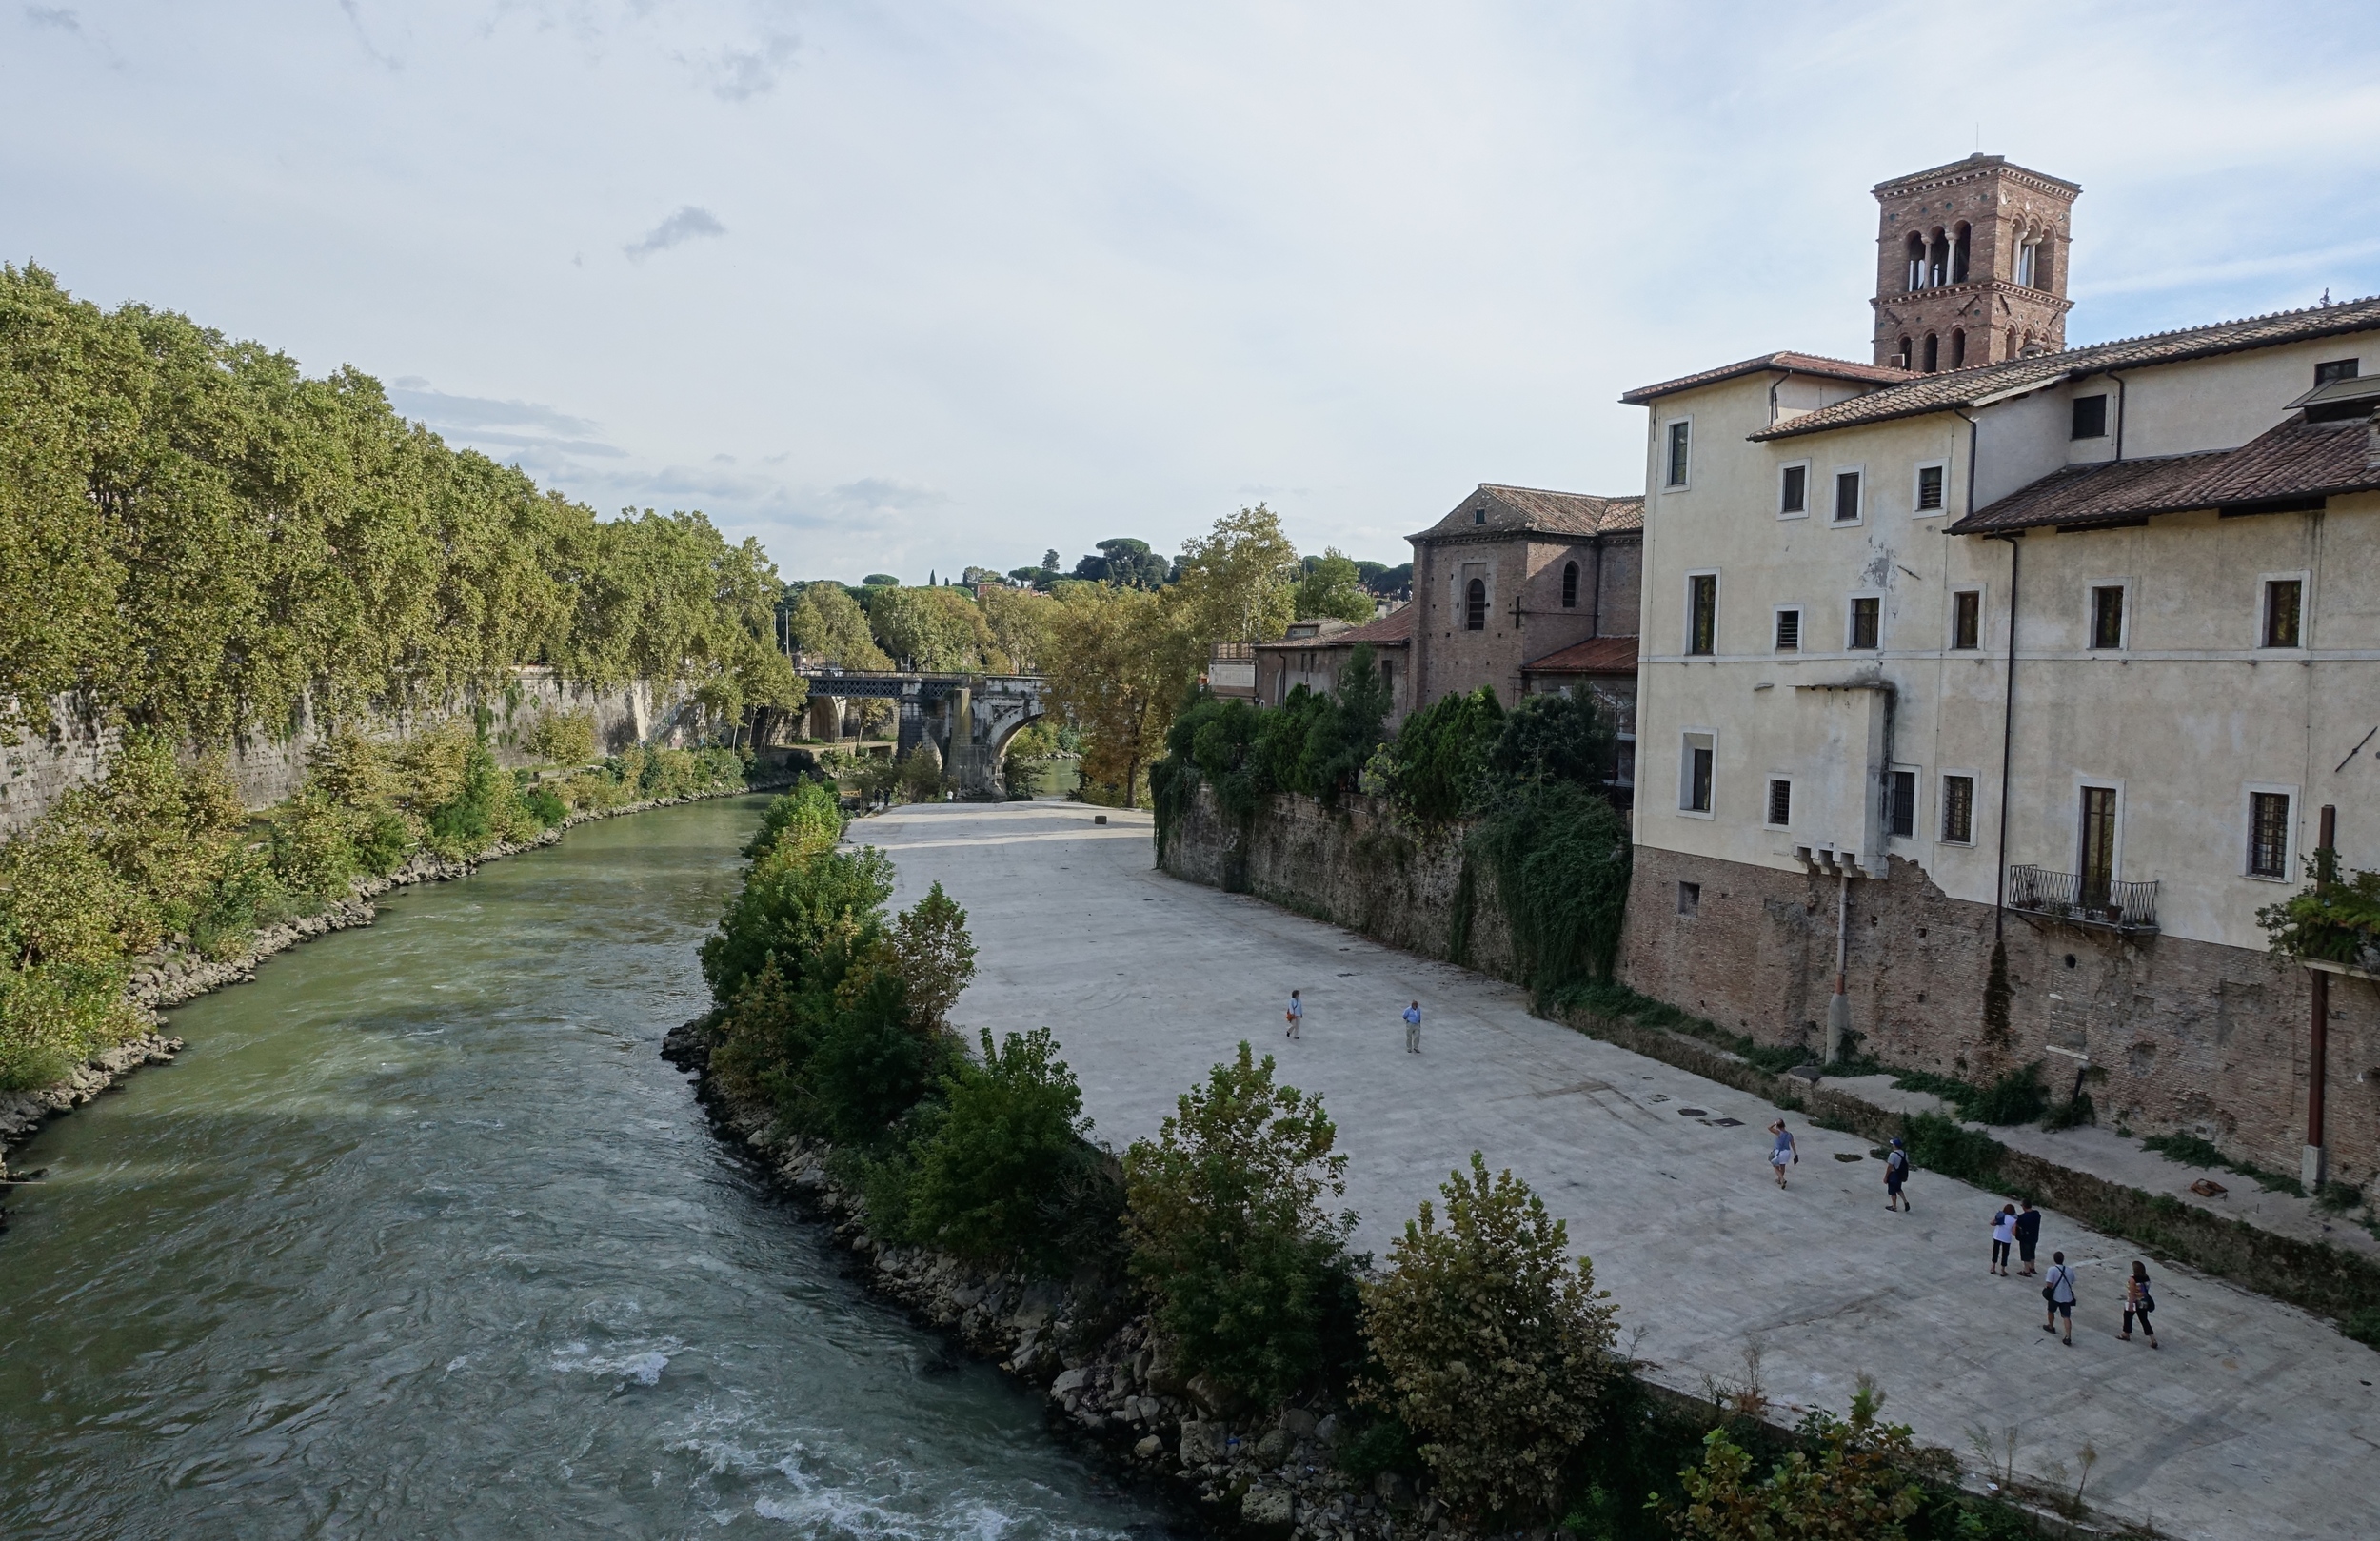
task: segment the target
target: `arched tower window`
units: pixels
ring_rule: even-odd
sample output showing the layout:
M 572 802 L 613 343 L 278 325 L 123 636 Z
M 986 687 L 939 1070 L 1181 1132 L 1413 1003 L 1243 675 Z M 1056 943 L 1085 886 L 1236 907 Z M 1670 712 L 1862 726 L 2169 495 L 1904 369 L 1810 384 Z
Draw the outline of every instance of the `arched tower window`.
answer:
M 1905 257 L 1907 273 L 1906 289 L 1915 291 L 1926 286 L 1924 279 L 1925 245 L 1923 238 L 1915 232 L 1912 232 L 1905 242 Z
M 1487 609 L 1486 586 L 1483 580 L 1476 578 L 1469 581 L 1466 587 L 1466 608 L 1465 626 L 1468 631 L 1483 631 Z
M 2015 280 L 2019 285 L 2029 287 L 2037 287 L 2035 277 L 2037 246 L 2029 235 L 2020 238 L 2015 267 Z
M 1931 236 L 1928 279 L 1928 287 L 1940 286 L 1949 281 L 1950 254 L 1950 244 L 1947 234 L 1937 227 Z
M 1579 576 L 1579 566 L 1576 561 L 1566 562 L 1563 570 L 1561 591 L 1561 603 L 1564 608 L 1576 608 L 1577 602 Z
M 1951 340 L 1951 350 L 1950 368 L 1956 369 L 1963 367 L 1966 362 L 1967 338 L 1963 328 L 1954 328 Z
M 2013 359 L 2018 356 L 2019 340 L 2016 328 L 2012 326 L 2007 330 L 2006 343 L 2006 351 L 2004 357 Z
M 1971 226 L 1962 222 L 1955 227 L 1951 257 L 1951 282 L 1954 284 L 1966 283 L 1969 275 L 1971 237 Z
M 1898 366 L 1904 370 L 1911 370 L 1913 360 L 1913 343 L 1911 338 L 1905 335 L 1899 339 L 1897 351 Z
M 2046 231 L 2035 243 L 2034 251 L 2033 287 L 2046 291 L 2053 287 L 2053 235 Z
M 1929 333 L 1925 336 L 1923 346 L 1923 368 L 1925 372 L 1936 372 L 1938 368 L 1939 343 L 1937 334 Z

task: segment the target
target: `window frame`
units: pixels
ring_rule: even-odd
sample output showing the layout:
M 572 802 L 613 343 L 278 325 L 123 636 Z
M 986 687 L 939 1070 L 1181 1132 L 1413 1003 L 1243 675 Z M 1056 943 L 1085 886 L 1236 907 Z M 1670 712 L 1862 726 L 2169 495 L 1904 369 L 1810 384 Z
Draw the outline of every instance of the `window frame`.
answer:
M 1577 609 L 1582 570 L 1577 557 L 1565 557 L 1560 582 L 1560 604 L 1563 609 Z
M 2106 790 L 2113 793 L 2113 803 L 2110 878 L 2112 881 L 2124 881 L 2127 813 L 2125 784 L 2122 779 L 2079 772 L 2073 776 L 2070 809 L 2076 816 L 2070 837 L 2073 842 L 2069 848 L 2072 870 L 2079 882 L 2085 875 L 2086 854 L 2084 847 L 2083 792 L 2087 789 Z
M 2257 580 L 2256 602 L 2256 651 L 2277 653 L 2301 653 L 2306 650 L 2307 595 L 2311 585 L 2310 570 L 2261 573 Z M 2297 584 L 2296 642 L 2284 644 L 2269 642 L 2273 584 L 2291 583 Z
M 1698 881 L 1679 879 L 1676 885 L 1676 914 L 1678 918 L 1692 919 L 1697 918 L 1702 885 Z
M 1807 459 L 1783 463 L 1778 468 L 1776 499 L 1776 517 L 1781 520 L 1803 520 L 1811 517 L 1810 498 L 1813 463 Z M 1785 499 L 1786 479 L 1789 473 L 1797 470 L 1802 474 L 1801 505 L 1798 509 L 1787 508 Z
M 2070 397 L 2070 443 L 2089 443 L 2111 438 L 2110 423 L 2112 415 L 2110 391 L 2101 390 L 2093 393 Z M 2079 432 L 2081 410 L 2085 403 L 2095 400 L 2099 403 L 2097 431 L 2091 433 Z
M 2132 650 L 2132 632 L 2134 620 L 2133 579 L 2107 577 L 2087 580 L 2084 622 L 2084 652 L 2097 654 L 2126 653 Z M 2101 646 L 2098 642 L 2099 630 L 2099 594 L 2109 590 L 2120 591 L 2121 596 L 2117 642 L 2112 646 Z
M 2318 361 L 2314 367 L 2314 385 L 2316 388 L 2341 380 L 2360 379 L 2360 355 L 2354 358 L 2322 361 Z
M 1829 528 L 1850 528 L 1862 526 L 1868 522 L 1870 500 L 1868 496 L 1866 464 L 1836 465 L 1830 471 L 1830 487 L 1832 491 Z M 1846 476 L 1857 478 L 1857 510 L 1854 517 L 1846 519 L 1839 517 L 1841 482 Z
M 1681 640 L 1681 655 L 1688 658 L 1717 658 L 1717 626 L 1720 599 L 1720 570 L 1716 568 L 1691 569 L 1684 576 L 1683 633 Z M 1698 651 L 1696 646 L 1696 585 L 1702 579 L 1709 579 L 1711 586 L 1710 647 Z
M 1962 584 L 1951 588 L 1948 611 L 1948 630 L 1945 652 L 1982 652 L 1986 628 L 1987 586 L 1983 584 Z M 1974 600 L 1975 636 L 1973 644 L 1960 644 L 1958 626 L 1960 599 L 1972 595 Z
M 1709 820 L 1716 819 L 1716 748 L 1718 734 L 1715 728 L 1686 727 L 1679 730 L 1680 758 L 1678 770 L 1676 813 L 1682 817 Z M 1711 757 L 1709 776 L 1704 790 L 1707 804 L 1699 808 L 1693 806 L 1694 755 L 1697 749 L 1707 751 Z
M 1977 790 L 1981 780 L 1973 771 L 1963 769 L 1945 769 L 1936 776 L 1937 797 L 1936 800 L 1935 840 L 1939 844 L 1971 849 L 1977 844 Z M 1949 784 L 1954 780 L 1966 781 L 1967 787 L 1967 834 L 1962 838 L 1954 838 L 1949 833 L 1948 819 L 1951 806 Z
M 1771 830 L 1791 830 L 1795 805 L 1795 781 L 1792 776 L 1772 772 L 1765 778 L 1762 806 L 1763 828 Z M 1779 787 L 1783 789 L 1786 801 L 1786 817 L 1780 821 L 1775 818 L 1775 800 Z
M 1950 460 L 1944 458 L 1920 462 L 1912 468 L 1911 505 L 1914 518 L 1922 519 L 1944 517 L 1950 510 Z M 1924 472 L 1934 470 L 1940 472 L 1940 501 L 1932 508 L 1925 507 L 1922 499 Z
M 1790 653 L 1798 656 L 1803 652 L 1802 640 L 1806 635 L 1807 623 L 1806 606 L 1796 603 L 1773 605 L 1772 652 L 1778 654 Z M 1795 645 L 1787 648 L 1782 640 L 1783 618 L 1790 614 L 1795 618 Z
M 1883 801 L 1884 834 L 1887 840 L 1923 842 L 1923 767 L 1905 763 L 1891 763 L 1886 768 L 1887 780 Z M 1899 809 L 1899 792 L 1903 778 L 1907 779 L 1909 793 L 1909 826 L 1906 834 L 1897 827 L 1896 815 Z
M 1872 652 L 1880 655 L 1884 649 L 1883 635 L 1884 620 L 1882 590 L 1858 590 L 1847 595 L 1844 615 L 1843 646 L 1846 653 Z M 1873 643 L 1862 645 L 1855 641 L 1859 603 L 1873 601 L 1875 607 L 1875 636 Z
M 1663 421 L 1659 445 L 1659 475 L 1663 494 L 1689 490 L 1691 486 L 1693 449 L 1693 415 L 1689 415 Z M 1677 451 L 1681 430 L 1683 435 L 1682 465 Z
M 2299 786 L 2278 783 L 2250 782 L 2243 784 L 2240 806 L 2243 817 L 2241 850 L 2241 876 L 2250 880 L 2291 885 L 2300 863 L 2298 832 L 2303 813 Z M 2288 803 L 2284 844 L 2278 873 L 2261 873 L 2254 870 L 2253 859 L 2256 844 L 2255 800 L 2259 796 L 2281 796 Z

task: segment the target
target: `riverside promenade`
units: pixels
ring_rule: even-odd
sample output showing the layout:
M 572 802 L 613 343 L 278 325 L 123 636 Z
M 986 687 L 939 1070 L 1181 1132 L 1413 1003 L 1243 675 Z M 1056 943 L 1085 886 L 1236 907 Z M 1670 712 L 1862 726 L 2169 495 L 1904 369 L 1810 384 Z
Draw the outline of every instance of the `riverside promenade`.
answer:
M 1920 1172 L 1911 1181 L 1914 1215 L 1889 1215 L 1868 1142 L 1789 1120 L 1802 1150 L 1789 1190 L 1777 1191 L 1764 1163 L 1773 1105 L 1530 1016 L 1519 990 L 1261 903 L 1175 880 L 1154 870 L 1149 816 L 1057 803 L 922 805 L 854 823 L 851 839 L 883 847 L 899 864 L 902 906 L 937 881 L 969 913 L 980 973 L 952 1014 L 970 1032 L 1051 1027 L 1081 1083 L 1096 1137 L 1119 1147 L 1154 1133 L 1179 1096 L 1243 1038 L 1279 1060 L 1280 1080 L 1323 1095 L 1349 1159 L 1347 1203 L 1362 1216 L 1357 1245 L 1382 1256 L 1402 1224 L 1475 1147 L 1537 1188 L 1619 1306 L 1621 1339 L 1663 1384 L 1688 1391 L 1757 1379 L 1778 1407 L 1844 1410 L 1863 1371 L 1888 1393 L 1887 1413 L 1976 1471 L 1975 1437 L 2014 1441 L 2019 1474 L 2083 1490 L 2094 1509 L 2192 1539 L 2380 1536 L 2380 1356 L 2302 1312 L 2152 1259 L 2162 1350 L 2118 1341 L 2123 1277 L 2136 1251 L 2048 1213 L 2040 1260 L 2062 1249 L 2080 1273 L 2073 1348 L 2043 1333 L 2038 1281 L 1990 1276 L 1988 1220 L 2002 1197 Z M 1422 1055 L 1404 1054 L 1399 1012 L 1417 997 L 1426 1014 Z M 1301 1042 L 1283 1040 L 1282 1006 L 1294 987 L 1307 1004 Z

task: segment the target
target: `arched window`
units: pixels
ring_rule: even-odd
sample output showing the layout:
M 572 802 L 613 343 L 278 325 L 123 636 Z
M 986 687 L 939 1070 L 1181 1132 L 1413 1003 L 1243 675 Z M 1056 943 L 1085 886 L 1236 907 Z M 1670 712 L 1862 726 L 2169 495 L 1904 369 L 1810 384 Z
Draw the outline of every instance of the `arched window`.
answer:
M 1949 237 L 1938 227 L 1932 234 L 1929 250 L 1928 287 L 1940 286 L 1949 281 L 1950 248 Z
M 1575 560 L 1565 563 L 1562 576 L 1561 603 L 1564 608 L 1576 608 L 1577 601 L 1579 575 L 1579 565 Z
M 1906 288 L 1914 291 L 1925 287 L 1924 275 L 1925 247 L 1923 237 L 1913 231 L 1906 240 L 1905 254 L 1907 273 Z
M 2033 287 L 2048 291 L 2053 286 L 2052 262 L 2053 241 L 2051 235 L 2045 233 L 2035 243 L 2034 251 Z
M 2021 286 L 2035 288 L 2036 245 L 2028 237 L 2020 237 L 2015 268 L 2015 282 Z
M 1925 336 L 1923 346 L 1923 368 L 1925 372 L 1936 372 L 1938 365 L 1939 344 L 1937 334 L 1929 333 Z
M 2013 326 L 2007 329 L 2005 358 L 2013 359 L 2018 356 L 2018 334 L 2016 328 Z
M 1955 227 L 1951 257 L 1951 282 L 1955 284 L 1964 283 L 1968 280 L 1971 233 L 1971 227 L 1963 222 Z
M 1904 370 L 1908 370 L 1912 367 L 1913 358 L 1913 343 L 1910 337 L 1904 336 L 1899 339 L 1897 353 L 1898 366 Z
M 1956 369 L 1963 367 L 1966 362 L 1967 338 L 1963 328 L 1954 328 L 1951 340 L 1951 352 L 1950 368 Z
M 1487 611 L 1487 599 L 1486 586 L 1483 580 L 1475 578 L 1469 581 L 1466 587 L 1466 610 L 1465 626 L 1467 630 L 1483 631 Z

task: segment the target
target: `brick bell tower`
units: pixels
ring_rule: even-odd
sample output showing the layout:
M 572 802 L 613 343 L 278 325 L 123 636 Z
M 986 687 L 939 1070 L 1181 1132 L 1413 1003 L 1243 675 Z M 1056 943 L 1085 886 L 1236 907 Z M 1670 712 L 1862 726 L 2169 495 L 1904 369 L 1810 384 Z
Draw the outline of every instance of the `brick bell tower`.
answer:
M 1961 161 L 1885 182 L 1872 189 L 1880 206 L 1874 362 L 1929 373 L 2063 349 L 2071 214 L 2080 186 L 1978 153 Z

